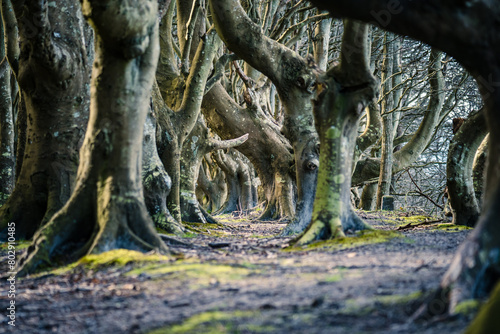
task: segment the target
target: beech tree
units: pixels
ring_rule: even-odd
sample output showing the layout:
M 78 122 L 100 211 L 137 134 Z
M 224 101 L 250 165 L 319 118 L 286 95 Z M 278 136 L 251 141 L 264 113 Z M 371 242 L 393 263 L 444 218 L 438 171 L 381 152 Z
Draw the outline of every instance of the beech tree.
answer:
M 157 0 L 124 2 L 119 0 L 97 1 L 86 1 L 82 2 L 83 14 L 90 20 L 96 35 L 96 55 L 92 74 L 90 118 L 83 146 L 80 153 L 80 162 L 75 188 L 68 202 L 35 236 L 26 258 L 21 261 L 22 273 L 28 273 L 56 259 L 71 260 L 89 253 L 97 253 L 117 248 L 123 248 L 145 251 L 155 249 L 164 252 L 169 251 L 156 232 L 144 202 L 141 178 L 142 144 L 143 128 L 147 115 L 149 99 L 159 53 L 158 40 L 158 9 Z
M 3 18 L 0 24 L 0 58 L 3 59 L 0 65 L 0 150 L 0 207 L 7 200 L 13 190 L 15 178 L 15 158 L 14 141 L 15 137 L 14 120 L 14 115 L 11 84 L 11 69 L 6 57 L 6 52 L 5 43 Z
M 312 101 L 315 78 L 313 62 L 309 62 L 287 47 L 265 35 L 262 29 L 247 16 L 239 1 L 235 0 L 211 0 L 210 3 L 214 22 L 218 32 L 227 47 L 250 65 L 265 75 L 272 81 L 276 88 L 285 111 L 285 119 L 282 131 L 293 146 L 295 164 L 297 193 L 298 197 L 296 207 L 295 218 L 288 229 L 292 233 L 302 231 L 309 222 L 312 214 L 312 207 L 314 199 L 319 161 L 318 142 L 312 111 Z M 277 33 L 281 31 L 285 34 L 289 33 L 283 26 Z
M 180 187 L 181 199 L 180 203 L 181 207 L 182 218 L 184 222 L 188 222 L 205 223 L 209 219 L 214 222 L 206 213 L 202 212 L 203 208 L 200 205 L 196 197 L 196 183 L 200 169 L 202 158 L 207 154 L 213 151 L 234 147 L 242 144 L 247 140 L 248 134 L 233 140 L 222 141 L 209 137 L 208 130 L 202 115 L 200 114 L 196 124 L 185 142 L 181 159 L 181 174 Z M 229 211 L 231 212 L 237 209 Z
M 477 150 L 483 141 L 487 134 L 487 126 L 483 109 L 468 118 L 463 124 L 453 138 L 448 152 L 447 171 L 447 180 L 448 196 L 452 210 L 454 224 L 474 227 L 480 215 L 480 211 L 475 192 L 473 177 L 473 165 Z
M 315 101 L 314 113 L 316 127 L 320 136 L 320 166 L 318 180 L 318 185 L 311 223 L 297 242 L 299 244 L 305 244 L 315 240 L 332 238 L 344 236 L 344 230 L 360 230 L 368 227 L 357 215 L 353 210 L 350 199 L 351 177 L 352 162 L 359 120 L 367 104 L 375 98 L 378 91 L 377 82 L 373 76 L 369 64 L 369 52 L 368 29 L 366 25 L 351 21 L 346 21 L 345 26 L 341 52 L 340 63 L 318 79 L 318 92 Z
M 16 163 L 16 183 L 11 195 L 0 210 L 0 228 L 3 238 L 9 221 L 16 223 L 16 237 L 29 239 L 41 225 L 47 222 L 68 200 L 72 192 L 78 164 L 78 151 L 80 147 L 88 118 L 90 67 L 93 55 L 93 41 L 91 32 L 82 17 L 80 7 L 73 5 L 73 0 L 65 0 L 58 4 L 27 1 L 15 1 L 11 3 L 7 0 L 2 2 L 2 14 L 6 31 L 7 60 L 16 76 L 22 95 L 17 123 L 18 131 L 18 149 Z M 7 69 L 3 74 L 5 90 L 5 80 L 10 80 Z M 19 49 L 17 45 L 16 22 L 19 29 Z
M 478 84 L 484 103 L 490 137 L 487 174 L 483 208 L 480 219 L 475 229 L 460 247 L 451 265 L 441 283 L 441 288 L 426 309 L 427 313 L 432 314 L 449 311 L 453 312 L 457 304 L 468 299 L 485 297 L 489 294 L 499 278 L 499 259 L 497 255 L 500 245 L 500 230 L 497 225 L 500 205 L 500 173 L 498 167 L 500 163 L 500 135 L 495 131 L 500 125 L 500 116 L 497 111 L 500 100 L 498 85 L 500 74 L 498 61 L 500 52 L 498 40 L 500 36 L 496 22 L 500 16 L 500 4 L 488 1 L 463 2 L 443 1 L 417 1 L 403 0 L 396 2 L 385 0 L 329 1 L 313 0 L 316 5 L 329 10 L 332 15 L 338 17 L 347 17 L 377 24 L 385 29 L 401 34 L 408 35 L 425 42 L 446 52 L 456 58 L 475 78 Z
M 177 223 L 181 223 L 181 167 L 180 163 L 183 144 L 195 125 L 199 115 L 207 80 L 211 72 L 213 60 L 221 44 L 219 37 L 213 29 L 206 33 L 205 26 L 205 14 L 198 1 L 179 1 L 170 3 L 167 13 L 162 21 L 160 44 L 161 50 L 153 97 L 153 103 L 158 120 L 159 131 L 161 135 L 158 145 L 161 160 L 172 182 L 171 190 L 167 197 L 167 208 Z M 176 45 L 172 35 L 172 27 L 176 6 L 179 48 L 181 67 L 175 66 L 178 62 L 175 50 Z M 185 202 L 190 200 L 185 198 Z

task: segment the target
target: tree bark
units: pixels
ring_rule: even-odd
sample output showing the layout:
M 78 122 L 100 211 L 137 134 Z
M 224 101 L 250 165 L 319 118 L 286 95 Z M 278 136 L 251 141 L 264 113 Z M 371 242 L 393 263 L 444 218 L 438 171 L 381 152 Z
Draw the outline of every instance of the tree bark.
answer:
M 167 198 L 167 206 L 171 214 L 177 221 L 181 222 L 180 197 L 180 180 L 181 176 L 180 165 L 180 161 L 182 146 L 185 139 L 189 134 L 194 126 L 201 108 L 206 82 L 212 66 L 212 62 L 215 55 L 221 44 L 221 42 L 214 30 L 210 30 L 201 41 L 198 47 L 193 63 L 186 81 L 182 102 L 176 111 L 170 110 L 161 95 L 156 92 L 160 89 L 154 89 L 153 99 L 155 106 L 155 112 L 158 114 L 160 127 L 165 134 L 161 149 L 162 152 L 160 156 L 167 172 L 171 178 L 172 182 L 172 188 L 170 193 Z
M 375 210 L 373 209 L 377 206 L 376 205 L 377 183 L 369 183 L 364 186 L 361 197 L 360 205 L 360 209 L 367 211 Z
M 155 226 L 169 233 L 180 235 L 185 232 L 185 228 L 177 221 L 172 217 L 166 206 L 166 199 L 171 189 L 171 180 L 164 167 L 159 157 L 156 142 L 156 118 L 150 106 L 144 127 L 144 131 L 142 159 L 142 177 L 144 197 L 146 206 Z
M 285 118 L 282 131 L 292 145 L 294 151 L 297 192 L 298 196 L 294 221 L 290 227 L 289 231 L 296 231 L 310 222 L 316 189 L 317 173 L 319 161 L 318 138 L 314 124 L 312 109 L 313 88 L 315 80 L 314 70 L 315 66 L 313 62 L 309 62 L 299 56 L 295 52 L 263 34 L 261 28 L 251 21 L 237 0 L 211 0 L 210 3 L 215 25 L 227 47 L 256 69 L 268 77 L 276 87 L 285 111 Z
M 368 29 L 366 25 L 354 21 L 346 20 L 344 27 L 340 64 L 328 71 L 326 75 L 319 79 L 318 90 L 314 108 L 315 122 L 320 138 L 320 168 L 318 178 L 318 186 L 311 224 L 307 228 L 303 235 L 297 240 L 297 245 L 306 244 L 316 240 L 322 240 L 345 236 L 343 231 L 365 229 L 369 227 L 355 214 L 350 199 L 352 159 L 353 158 L 359 120 L 365 108 L 370 101 L 374 99 L 378 92 L 377 82 L 371 72 L 369 64 Z
M 202 163 L 200 170 L 197 184 L 199 189 L 208 197 L 208 204 L 206 207 L 206 212 L 215 212 L 219 210 L 225 202 L 225 198 L 227 189 L 226 183 L 224 177 L 224 173 L 217 167 L 218 171 L 215 177 L 213 177 L 211 181 L 207 176 L 204 165 Z
M 16 237 L 20 239 L 29 239 L 41 225 L 48 221 L 65 203 L 69 198 L 74 185 L 78 163 L 78 152 L 85 129 L 88 115 L 90 67 L 89 62 L 92 58 L 93 51 L 91 34 L 83 19 L 79 6 L 74 6 L 71 1 L 67 0 L 56 6 L 30 1 L 17 1 L 12 4 L 19 24 L 20 47 L 19 68 L 17 78 L 23 96 L 18 117 L 19 141 L 24 140 L 18 147 L 17 171 L 15 188 L 7 201 L 0 210 L 0 227 L 2 239 L 8 222 L 14 222 L 16 226 Z M 16 62 L 15 51 L 7 51 L 9 62 L 15 70 Z M 10 36 L 7 44 L 11 43 Z
M 209 137 L 208 133 L 208 129 L 203 118 L 200 113 L 196 124 L 184 144 L 181 160 L 180 200 L 182 216 L 182 220 L 186 222 L 203 223 L 207 223 L 207 218 L 202 210 L 195 193 L 199 172 L 203 156 L 214 150 L 233 147 L 240 145 L 246 141 L 248 134 L 233 140 L 223 141 L 216 141 Z
M 11 74 L 10 65 L 6 59 L 6 52 L 4 34 L 3 18 L 0 24 L 0 58 L 3 59 L 0 65 L 0 153 L 0 206 L 2 206 L 11 194 L 14 187 L 15 175 L 14 125 L 14 118 L 12 105 Z
M 50 265 L 55 259 L 69 261 L 89 253 L 98 253 L 117 248 L 123 248 L 143 251 L 156 250 L 167 252 L 167 248 L 157 234 L 144 202 L 141 175 L 143 125 L 146 119 L 149 99 L 159 52 L 157 6 L 156 0 L 123 2 L 118 0 L 99 1 L 95 0 L 85 0 L 82 5 L 83 12 L 92 24 L 96 33 L 96 58 L 93 68 L 90 117 L 81 155 L 76 187 L 69 201 L 37 234 L 26 258 L 22 262 L 22 274 L 32 272 L 43 265 Z
M 472 172 L 474 191 L 479 208 L 482 208 L 483 200 L 483 196 L 485 184 L 485 176 L 487 160 L 488 142 L 489 142 L 488 135 L 487 135 L 479 147 L 476 153 L 473 164 L 473 174 Z
M 394 130 L 393 113 L 394 102 L 392 89 L 393 63 L 394 52 L 393 35 L 390 33 L 386 33 L 384 39 L 384 58 L 382 66 L 382 74 L 381 78 L 382 84 L 382 89 L 381 93 L 382 97 L 381 107 L 382 121 L 382 142 L 379 177 L 377 190 L 376 203 L 377 210 L 380 210 L 382 205 L 382 198 L 390 193 L 390 188 L 392 175 L 393 161 L 393 139 Z
M 293 163 L 292 149 L 287 139 L 280 133 L 279 129 L 263 112 L 256 104 L 246 108 L 240 107 L 228 94 L 221 84 L 217 83 L 206 94 L 203 103 L 203 112 L 211 129 L 223 139 L 229 139 L 241 136 L 248 132 L 249 136 L 247 141 L 236 149 L 242 153 L 250 160 L 256 170 L 264 189 L 265 198 L 267 202 L 265 210 L 259 219 L 287 217 L 291 218 L 295 214 L 294 199 L 294 176 L 291 172 Z
M 474 227 L 480 215 L 480 209 L 475 196 L 474 187 L 474 183 L 472 177 L 472 173 L 474 158 L 479 146 L 487 134 L 487 127 L 484 109 L 471 116 L 466 120 L 452 139 L 448 153 L 447 166 L 447 186 L 453 217 L 453 223 L 457 225 L 462 225 Z
M 219 150 L 214 156 L 214 157 L 218 165 L 225 174 L 227 187 L 227 197 L 225 202 L 221 209 L 216 212 L 216 214 L 224 214 L 238 211 L 242 212 L 253 208 L 253 197 L 251 187 L 251 176 L 245 162 L 241 161 L 246 158 L 237 151 L 233 149 L 230 149 L 227 154 Z

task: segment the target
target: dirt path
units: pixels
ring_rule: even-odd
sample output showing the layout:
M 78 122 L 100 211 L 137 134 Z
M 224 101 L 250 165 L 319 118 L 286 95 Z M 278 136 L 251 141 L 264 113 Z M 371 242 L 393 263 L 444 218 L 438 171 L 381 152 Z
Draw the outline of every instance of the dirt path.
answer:
M 382 220 L 375 214 L 365 214 L 365 219 L 381 232 L 369 233 L 363 237 L 338 243 L 325 243 L 312 249 L 288 250 L 282 249 L 289 239 L 273 238 L 285 225 L 281 223 L 252 222 L 240 219 L 224 222 L 224 226 L 208 226 L 198 228 L 207 233 L 189 238 L 170 238 L 169 243 L 172 249 L 183 254 L 175 260 L 159 259 L 157 255 L 139 256 L 140 260 L 123 265 L 110 265 L 112 258 L 96 258 L 65 272 L 22 279 L 17 285 L 15 333 L 146 333 L 161 328 L 157 333 L 461 333 L 470 319 L 462 316 L 429 323 L 408 323 L 408 317 L 419 304 L 422 293 L 437 286 L 458 245 L 469 232 L 435 225 L 407 230 L 395 235 L 391 230 L 408 222 L 398 217 Z M 0 302 L 4 311 L 7 299 L 3 292 Z M 9 330 L 5 321 L 0 327 L 0 334 Z M 123 258 L 132 253 L 127 253 L 117 253 Z

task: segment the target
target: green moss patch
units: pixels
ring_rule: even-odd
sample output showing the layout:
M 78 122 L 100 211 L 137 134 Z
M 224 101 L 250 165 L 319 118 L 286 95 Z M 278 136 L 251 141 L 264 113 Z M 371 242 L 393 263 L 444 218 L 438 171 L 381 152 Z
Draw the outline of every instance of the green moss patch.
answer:
M 130 263 L 140 265 L 151 262 L 166 262 L 171 260 L 171 258 L 164 255 L 147 253 L 147 254 L 136 251 L 121 249 L 116 249 L 104 253 L 87 255 L 75 262 L 64 267 L 58 268 L 52 271 L 53 274 L 63 274 L 77 268 L 82 268 L 86 270 L 98 270 L 110 267 L 122 267 Z
M 189 281 L 189 284 L 195 286 L 207 286 L 214 282 L 223 283 L 242 280 L 251 274 L 257 271 L 244 265 L 230 265 L 211 263 L 190 263 L 186 260 L 173 263 L 168 263 L 152 264 L 131 270 L 125 275 L 133 276 L 137 276 L 141 274 L 146 274 L 154 278 L 162 278 L 166 277 L 180 281 Z
M 149 334 L 204 334 L 248 333 L 269 333 L 276 329 L 271 326 L 262 326 L 250 323 L 254 320 L 259 317 L 260 313 L 256 311 L 241 311 L 227 312 L 211 311 L 198 314 L 191 317 L 186 320 L 181 324 L 165 327 L 149 332 Z
M 16 241 L 14 245 L 16 250 L 17 251 L 28 248 L 31 244 L 31 241 L 23 240 L 21 241 Z M 1 251 L 5 251 L 8 250 L 9 246 L 9 242 L 5 242 L 0 244 L 0 249 Z
M 152 262 L 167 261 L 171 259 L 166 256 L 158 254 L 146 254 L 136 251 L 129 250 L 123 249 L 116 249 L 104 253 L 87 255 L 78 261 L 76 265 L 84 265 L 88 268 L 93 269 L 98 269 L 102 267 L 111 266 L 123 266 L 131 262 L 139 263 Z
M 397 306 L 406 307 L 404 308 L 412 309 L 414 305 L 419 305 L 423 302 L 424 295 L 420 290 L 406 295 L 397 294 L 393 295 L 375 296 L 371 298 L 361 300 L 353 299 L 349 299 L 345 301 L 345 309 L 340 312 L 346 314 L 367 315 L 380 310 L 380 309 Z
M 400 233 L 395 231 L 379 230 L 367 230 L 359 232 L 356 236 L 339 238 L 331 240 L 315 242 L 305 247 L 290 247 L 285 249 L 285 251 L 303 251 L 304 248 L 308 250 L 315 249 L 319 249 L 340 250 L 354 248 L 365 245 L 383 243 L 395 238 L 406 238 Z
M 466 300 L 459 303 L 455 308 L 454 313 L 459 314 L 466 315 L 470 315 L 476 313 L 480 306 L 480 300 L 471 299 L 470 300 Z
M 437 230 L 451 232 L 456 232 L 463 231 L 472 230 L 473 228 L 466 226 L 461 225 L 457 225 L 450 223 L 442 223 L 444 224 L 431 225 L 432 229 Z
M 231 234 L 226 231 L 225 232 L 225 227 L 223 224 L 201 223 L 195 223 L 183 222 L 183 225 L 189 230 L 193 232 L 205 235 L 214 236 L 227 236 Z

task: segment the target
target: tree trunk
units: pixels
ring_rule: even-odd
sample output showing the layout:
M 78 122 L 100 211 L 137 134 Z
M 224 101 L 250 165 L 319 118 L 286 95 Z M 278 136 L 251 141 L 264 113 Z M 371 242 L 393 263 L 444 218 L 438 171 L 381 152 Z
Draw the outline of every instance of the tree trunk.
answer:
M 17 122 L 19 137 L 16 183 L 12 194 L 0 210 L 0 229 L 3 237 L 8 222 L 14 222 L 16 226 L 16 239 L 30 239 L 37 229 L 51 218 L 55 212 L 61 208 L 69 198 L 74 185 L 78 163 L 78 152 L 85 129 L 88 115 L 89 99 L 88 87 L 90 72 L 89 61 L 92 57 L 93 51 L 91 34 L 83 19 L 79 6 L 74 6 L 71 1 L 67 0 L 54 7 L 44 5 L 40 7 L 41 3 L 17 1 L 14 4 L 15 13 L 18 18 L 21 55 L 19 59 L 19 69 L 17 78 L 23 95 Z M 33 30 L 33 23 L 26 18 L 32 18 L 39 26 Z
M 143 145 L 142 148 L 142 177 L 144 197 L 146 206 L 155 226 L 169 233 L 180 235 L 185 232 L 184 227 L 172 217 L 166 206 L 166 200 L 167 196 L 171 190 L 171 180 L 164 167 L 159 157 L 156 142 L 156 118 L 150 106 L 144 127 Z
M 3 19 L 0 23 L 0 58 L 4 60 L 0 65 L 0 206 L 2 206 L 11 194 L 14 187 L 15 175 L 15 161 L 14 138 L 14 118 L 12 105 L 11 74 L 10 64 L 6 60 L 6 51 L 4 41 L 4 26 Z
M 251 209 L 252 200 L 251 181 L 248 169 L 242 161 L 245 157 L 235 150 L 232 149 L 226 154 L 219 150 L 214 156 L 218 165 L 222 170 L 225 173 L 227 186 L 227 196 L 226 201 L 220 210 L 217 211 L 216 214 L 223 214 L 238 211 L 243 211 Z
M 217 142 L 209 138 L 208 129 L 202 116 L 200 113 L 196 124 L 188 137 L 184 143 L 181 161 L 180 199 L 181 210 L 182 214 L 182 220 L 186 222 L 207 223 L 207 218 L 214 221 L 212 217 L 207 217 L 196 197 L 196 185 L 203 156 L 216 149 L 233 147 L 242 144 L 248 138 L 248 134 L 236 139 L 223 142 Z
M 166 137 L 163 141 L 160 156 L 167 172 L 171 178 L 172 182 L 172 188 L 170 193 L 167 198 L 167 207 L 175 219 L 180 222 L 181 221 L 180 198 L 180 182 L 181 178 L 180 161 L 182 146 L 186 137 L 188 136 L 195 124 L 201 109 L 201 105 L 205 89 L 206 81 L 212 67 L 212 62 L 215 55 L 221 44 L 215 30 L 211 30 L 204 35 L 198 46 L 195 58 L 193 60 L 193 65 L 190 69 L 183 95 L 182 103 L 175 112 L 168 108 L 160 94 L 154 89 L 153 99 L 155 104 L 155 110 L 158 115 L 160 125 Z
M 435 128 L 438 124 L 444 101 L 444 78 L 441 70 L 442 66 L 441 60 L 442 56 L 442 52 L 436 49 L 432 49 L 429 58 L 429 74 L 428 78 L 431 88 L 429 102 L 423 119 L 418 129 L 414 134 L 409 142 L 398 151 L 393 154 L 393 163 L 392 172 L 393 174 L 406 168 L 416 161 L 434 135 Z M 374 158 L 366 158 L 358 161 L 353 172 L 352 180 L 354 185 L 359 185 L 366 181 L 379 177 L 381 160 Z
M 144 202 L 141 175 L 143 125 L 146 119 L 149 99 L 158 57 L 158 24 L 156 0 L 124 2 L 116 0 L 101 1 L 85 0 L 83 4 L 84 13 L 93 24 L 96 34 L 96 57 L 93 70 L 90 118 L 81 154 L 76 187 L 69 201 L 35 237 L 27 257 L 23 262 L 22 273 L 30 273 L 42 265 L 51 264 L 57 258 L 68 261 L 90 253 L 98 253 L 118 248 L 146 251 L 155 249 L 165 252 L 169 251 L 156 232 Z
M 453 138 L 448 152 L 447 167 L 447 186 L 453 217 L 453 223 L 457 225 L 462 225 L 474 227 L 480 215 L 480 209 L 475 196 L 474 187 L 472 176 L 473 161 L 478 148 L 487 134 L 487 126 L 485 117 L 485 113 L 483 110 L 470 117 L 465 121 Z
M 377 183 L 369 183 L 364 186 L 361 197 L 360 207 L 362 210 L 369 211 L 373 210 L 376 206 Z
M 393 144 L 394 124 L 393 119 L 394 115 L 392 114 L 394 105 L 392 80 L 393 72 L 394 42 L 391 40 L 394 38 L 393 34 L 386 32 L 384 39 L 384 58 L 382 66 L 382 74 L 381 78 L 382 84 L 382 89 L 381 93 L 382 97 L 381 107 L 382 117 L 382 141 L 379 178 L 378 183 L 376 201 L 376 208 L 380 211 L 382 204 L 382 198 L 390 193 L 390 188 L 392 176 L 393 160 Z
M 310 222 L 316 189 L 317 171 L 319 162 L 318 141 L 312 110 L 313 87 L 315 82 L 314 63 L 306 61 L 295 52 L 263 34 L 261 28 L 250 20 L 237 0 L 211 0 L 210 3 L 215 25 L 218 31 L 228 48 L 234 52 L 253 67 L 268 77 L 275 85 L 285 110 L 285 118 L 282 133 L 289 139 L 294 151 L 297 192 L 297 202 L 294 220 L 290 224 L 288 231 L 300 231 Z
M 320 138 L 320 167 L 318 179 L 318 186 L 311 223 L 296 244 L 306 244 L 316 240 L 322 240 L 345 236 L 343 231 L 364 229 L 369 227 L 354 213 L 350 199 L 351 177 L 352 162 L 359 120 L 364 109 L 377 93 L 377 82 L 371 73 L 368 60 L 369 54 L 367 39 L 368 30 L 366 25 L 351 21 L 345 21 L 340 64 L 329 71 L 318 83 L 318 95 L 315 101 L 315 122 Z
M 264 188 L 265 198 L 267 202 L 265 210 L 259 219 L 287 217 L 291 218 L 294 214 L 294 176 L 291 172 L 293 161 L 292 149 L 287 139 L 280 133 L 279 129 L 263 112 L 259 106 L 255 104 L 250 107 L 242 108 L 230 97 L 221 84 L 217 83 L 206 94 L 203 103 L 203 112 L 211 129 L 223 139 L 236 138 L 246 133 L 250 134 L 248 140 L 237 149 L 249 159 L 255 168 Z
M 208 198 L 209 204 L 208 202 L 207 211 L 211 212 L 215 212 L 219 210 L 222 206 L 224 204 L 227 190 L 227 186 L 224 177 L 224 173 L 219 169 L 215 177 L 211 180 L 209 180 L 204 169 L 203 164 L 200 169 L 197 185 L 203 192 Z
M 473 166 L 473 172 L 472 174 L 474 191 L 479 208 L 482 208 L 483 200 L 483 196 L 485 184 L 485 175 L 487 160 L 488 143 L 489 141 L 488 136 L 486 136 L 477 151 L 474 159 Z

